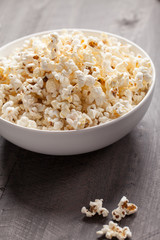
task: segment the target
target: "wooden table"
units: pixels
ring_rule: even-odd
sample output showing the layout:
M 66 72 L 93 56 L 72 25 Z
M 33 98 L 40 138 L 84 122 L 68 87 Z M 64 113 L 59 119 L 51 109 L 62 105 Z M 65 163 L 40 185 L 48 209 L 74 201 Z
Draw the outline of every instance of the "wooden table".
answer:
M 77 156 L 46 156 L 24 150 L 10 143 L 1 137 L 0 144 L 0 240 L 93 240 L 97 238 L 96 232 L 112 218 L 110 214 L 108 218 L 96 217 L 90 219 L 84 218 L 80 212 L 81 206 L 88 206 L 89 201 L 98 198 L 104 198 L 104 204 L 111 212 L 116 206 L 123 194 L 139 206 L 138 213 L 122 220 L 120 226 L 129 226 L 133 234 L 132 240 L 160 240 L 160 119 L 160 96 L 159 92 L 160 86 L 158 79 L 160 72 L 160 1 L 152 0 L 109 0 L 66 0 L 43 0 L 20 0 L 0 0 L 0 6 L 1 11 L 0 18 L 0 46 L 24 35 L 40 31 L 60 28 L 71 27 L 98 29 L 119 34 L 136 42 L 149 53 L 155 64 L 157 72 L 157 81 L 153 101 L 146 115 L 133 131 L 125 137 L 111 146 L 95 152 Z

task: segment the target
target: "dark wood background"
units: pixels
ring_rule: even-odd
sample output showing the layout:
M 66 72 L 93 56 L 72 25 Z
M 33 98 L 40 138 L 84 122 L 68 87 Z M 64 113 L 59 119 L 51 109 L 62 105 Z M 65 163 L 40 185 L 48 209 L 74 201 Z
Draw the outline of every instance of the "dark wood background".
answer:
M 40 31 L 69 27 L 75 27 L 97 29 L 119 34 L 137 43 L 149 53 L 155 63 L 157 74 L 157 82 L 153 101 L 146 115 L 133 131 L 125 137 L 111 146 L 95 152 L 76 156 L 48 156 L 30 152 L 22 149 L 12 144 L 0 137 L 0 240 L 93 240 L 97 238 L 96 232 L 112 218 L 110 214 L 108 218 L 96 217 L 90 219 L 84 218 L 80 212 L 81 206 L 88 206 L 89 201 L 98 198 L 104 198 L 104 204 L 110 211 L 114 209 L 122 196 L 126 196 L 139 207 L 138 213 L 122 220 L 120 226 L 128 225 L 133 233 L 132 240 L 160 240 L 160 119 L 160 110 L 159 106 L 160 100 L 160 85 L 159 81 L 160 69 L 160 1 L 156 0 L 69 0 L 26 0 L 0 0 L 0 46 L 24 35 Z

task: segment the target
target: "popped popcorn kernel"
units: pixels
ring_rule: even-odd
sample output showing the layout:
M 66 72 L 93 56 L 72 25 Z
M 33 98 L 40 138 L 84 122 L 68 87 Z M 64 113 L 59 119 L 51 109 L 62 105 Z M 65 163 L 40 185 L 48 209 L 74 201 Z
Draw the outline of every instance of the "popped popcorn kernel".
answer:
M 79 31 L 64 31 L 58 32 L 52 32 L 48 34 L 40 36 L 36 36 L 24 41 L 23 46 L 15 50 L 13 54 L 7 57 L 0 58 L 0 116 L 4 119 L 25 127 L 29 127 L 44 130 L 77 130 L 95 126 L 106 123 L 123 115 L 132 110 L 138 104 L 142 101 L 149 89 L 152 82 L 152 75 L 151 62 L 139 54 L 135 53 L 129 44 L 124 44 L 114 37 L 110 37 L 105 34 L 101 34 L 97 37 L 92 36 Z
M 132 234 L 129 228 L 127 227 L 122 227 L 124 228 L 119 227 L 117 223 L 115 223 L 112 221 L 110 221 L 108 225 L 103 225 L 103 228 L 101 230 L 97 231 L 97 235 L 101 236 L 102 235 L 106 235 L 104 236 L 108 239 L 113 239 L 111 238 L 115 237 L 120 240 L 123 240 L 127 238 L 128 236 L 128 238 L 132 237 Z
M 97 212 L 98 215 L 102 215 L 103 217 L 107 217 L 109 213 L 109 212 L 106 208 L 102 207 L 103 201 L 103 199 L 95 199 L 95 201 L 94 202 L 90 201 L 89 205 L 90 205 L 89 211 L 86 207 L 82 207 L 81 212 L 85 214 L 86 214 L 87 217 L 90 217 L 94 216 Z
M 123 196 L 120 201 L 118 205 L 118 208 L 114 209 L 112 212 L 113 221 L 114 220 L 119 221 L 127 215 L 130 215 L 134 213 L 138 210 L 138 208 L 135 204 L 131 203 L 129 203 L 129 200 L 124 196 Z

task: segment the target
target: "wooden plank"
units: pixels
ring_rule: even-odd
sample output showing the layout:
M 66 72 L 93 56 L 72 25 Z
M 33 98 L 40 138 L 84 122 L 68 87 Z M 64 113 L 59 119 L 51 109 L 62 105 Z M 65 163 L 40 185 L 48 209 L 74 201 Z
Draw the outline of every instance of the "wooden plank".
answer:
M 128 225 L 133 233 L 132 240 L 156 240 L 160 238 L 160 217 L 158 213 L 160 209 L 159 205 L 160 199 L 160 141 L 159 137 L 160 129 L 159 117 L 160 113 L 159 105 L 160 97 L 159 91 L 160 83 L 157 81 L 154 97 L 150 108 L 145 117 L 131 133 L 116 143 L 106 148 L 92 153 L 75 156 L 60 157 L 43 155 L 30 152 L 17 147 L 0 137 L 0 239 L 5 240 L 75 240 L 85 240 L 96 239 L 96 232 L 111 219 L 111 215 L 106 219 L 98 217 L 86 220 L 80 212 L 81 206 L 87 206 L 90 200 L 97 198 L 103 198 L 105 207 L 111 212 L 116 206 L 122 196 L 126 195 L 130 200 L 138 205 L 139 209 L 138 213 L 121 221 L 120 226 Z M 160 2 L 147 0 L 138 1 L 126 0 L 119 1 L 99 0 L 78 1 L 78 0 L 59 1 L 45 0 L 0 1 L 1 12 L 0 19 L 0 46 L 24 35 L 44 30 L 68 27 L 75 27 L 97 29 L 117 33 L 138 43 L 151 55 L 155 63 L 157 71 L 157 77 L 160 73 L 159 64 L 160 47 L 159 49 L 160 35 L 159 25 L 160 17 Z
M 19 151 L 19 149 L 12 144 L 8 142 L 4 139 L 1 136 L 0 139 L 0 199 L 2 196 L 6 186 L 9 179 L 10 174 L 13 168 L 17 158 L 17 151 Z M 8 152 L 8 154 L 6 158 L 5 152 Z

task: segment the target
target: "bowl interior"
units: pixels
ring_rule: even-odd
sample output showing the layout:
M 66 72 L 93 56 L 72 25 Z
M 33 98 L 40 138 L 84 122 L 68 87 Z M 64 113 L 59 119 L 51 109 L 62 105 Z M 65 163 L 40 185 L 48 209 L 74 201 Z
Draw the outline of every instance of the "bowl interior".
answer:
M 131 112 L 136 111 L 137 108 L 144 103 L 147 98 L 152 93 L 155 83 L 155 68 L 153 63 L 151 59 L 147 53 L 140 47 L 136 44 L 132 42 L 127 39 L 117 35 L 105 32 L 93 30 L 83 29 L 67 29 L 68 32 L 77 31 L 81 31 L 87 36 L 91 35 L 97 37 L 101 34 L 104 33 L 111 37 L 116 37 L 121 43 L 126 44 L 130 44 L 132 49 L 136 54 L 138 53 L 142 55 L 143 57 L 147 57 L 150 60 L 152 69 L 152 75 L 153 75 L 152 79 L 152 83 L 146 95 L 141 102 L 130 111 L 124 115 L 118 118 L 106 123 L 89 128 L 87 128 L 79 130 L 64 130 L 52 131 L 47 130 L 31 129 L 28 130 L 32 130 L 36 131 L 53 132 L 68 132 L 83 131 L 87 131 L 92 128 L 102 127 L 104 125 L 111 124 L 114 122 L 118 121 L 131 113 Z M 64 30 L 65 29 L 60 29 L 56 30 L 53 30 L 37 33 L 26 36 L 9 43 L 0 48 L 0 57 L 6 57 L 13 53 L 14 53 L 15 49 L 20 47 L 23 45 L 24 41 L 32 37 L 42 36 L 43 35 L 48 34 L 54 31 L 59 32 L 57 33 L 62 34 Z M 0 117 L 0 119 L 9 123 L 10 124 L 16 125 L 16 127 L 25 128 L 14 123 L 8 121 Z

